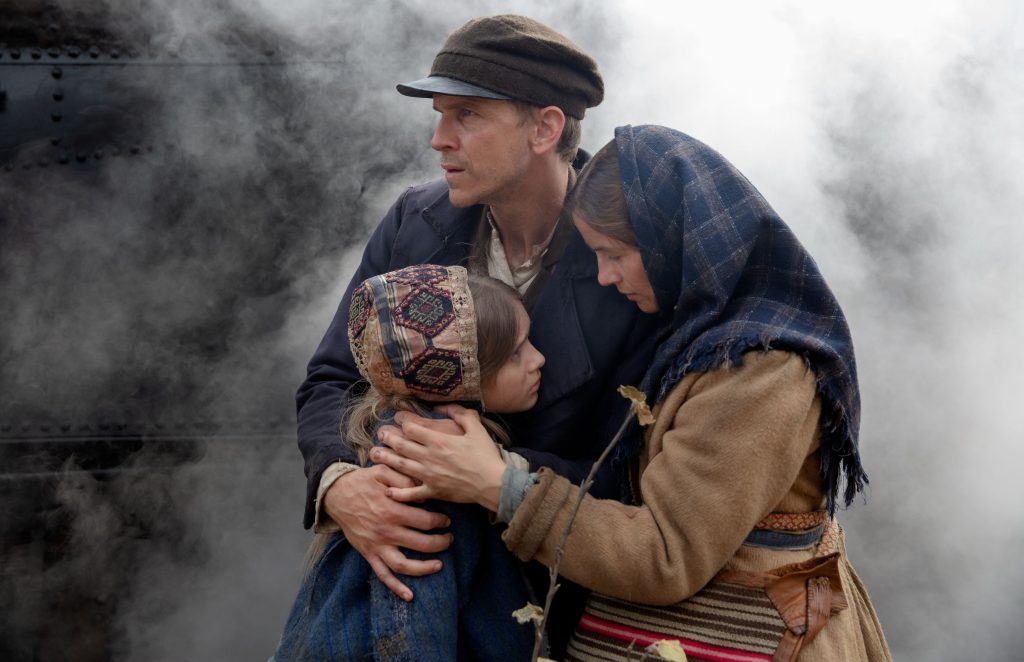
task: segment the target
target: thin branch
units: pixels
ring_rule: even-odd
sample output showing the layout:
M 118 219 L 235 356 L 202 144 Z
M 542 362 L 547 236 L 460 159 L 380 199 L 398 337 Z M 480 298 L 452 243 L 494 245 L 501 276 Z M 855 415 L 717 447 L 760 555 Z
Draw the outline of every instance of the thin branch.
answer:
M 531 661 L 535 662 L 538 660 L 549 613 L 554 596 L 559 587 L 557 580 L 559 566 L 563 556 L 566 543 L 572 529 L 574 522 L 585 496 L 591 487 L 595 476 L 600 467 L 621 439 L 636 412 L 636 407 L 634 406 L 608 445 L 592 466 L 586 478 L 580 486 L 576 500 L 555 552 L 554 559 L 549 571 L 549 589 L 546 596 L 542 617 L 536 625 L 535 641 Z

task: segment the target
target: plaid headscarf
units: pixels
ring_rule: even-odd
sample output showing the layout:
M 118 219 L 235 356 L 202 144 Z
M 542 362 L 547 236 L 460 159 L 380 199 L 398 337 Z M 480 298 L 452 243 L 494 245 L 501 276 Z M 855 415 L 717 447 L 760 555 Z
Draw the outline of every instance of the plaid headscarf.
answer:
M 418 265 L 394 271 L 367 279 L 354 291 L 351 299 L 348 332 L 351 349 L 360 373 L 380 392 L 391 395 L 410 395 L 427 401 L 473 401 L 481 399 L 480 369 L 477 357 L 477 334 L 474 308 L 466 268 L 456 266 Z
M 816 377 L 817 389 L 823 400 L 821 470 L 830 512 L 834 512 L 842 473 L 846 483 L 844 499 L 847 506 L 867 482 L 858 451 L 860 402 L 851 334 L 842 311 L 811 256 L 757 190 L 720 154 L 688 135 L 660 126 L 617 127 L 615 137 L 626 203 L 646 271 L 668 330 L 640 387 L 656 403 L 688 374 L 713 370 L 728 364 L 739 365 L 745 352 L 754 349 L 783 349 L 801 355 Z

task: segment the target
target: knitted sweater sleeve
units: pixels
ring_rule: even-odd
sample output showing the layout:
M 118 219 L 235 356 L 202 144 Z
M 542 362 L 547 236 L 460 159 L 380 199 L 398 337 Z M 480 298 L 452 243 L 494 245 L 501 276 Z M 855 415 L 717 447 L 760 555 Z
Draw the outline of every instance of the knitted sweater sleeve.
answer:
M 610 596 L 648 604 L 673 604 L 697 592 L 729 561 L 751 529 L 785 497 L 805 462 L 816 462 L 820 408 L 814 377 L 799 356 L 780 351 L 747 353 L 740 366 L 687 376 L 664 400 L 648 438 L 640 480 L 641 506 L 586 497 L 575 520 L 559 573 L 584 586 Z M 530 490 L 503 536 L 508 547 L 519 559 L 536 559 L 549 566 L 580 488 L 547 470 L 541 470 L 537 485 Z

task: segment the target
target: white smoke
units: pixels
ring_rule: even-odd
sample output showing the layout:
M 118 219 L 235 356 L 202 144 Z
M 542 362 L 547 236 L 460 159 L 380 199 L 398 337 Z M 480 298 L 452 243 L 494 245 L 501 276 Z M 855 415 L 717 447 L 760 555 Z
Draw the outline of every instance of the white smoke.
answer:
M 313 187 L 324 200 L 346 200 L 355 189 L 363 195 L 348 248 L 288 254 L 292 308 L 282 328 L 236 344 L 213 368 L 212 392 L 227 392 L 250 376 L 245 362 L 260 356 L 280 367 L 281 394 L 296 386 L 359 257 L 359 245 L 402 187 L 434 176 L 436 159 L 429 149 L 430 103 L 398 96 L 393 84 L 423 76 L 446 34 L 472 16 L 509 12 L 529 14 L 564 32 L 596 57 L 606 78 L 606 101 L 584 121 L 584 145 L 592 152 L 610 139 L 615 125 L 659 123 L 687 132 L 718 149 L 751 179 L 812 252 L 848 314 L 856 342 L 863 400 L 862 455 L 872 481 L 868 501 L 842 514 L 852 560 L 867 584 L 897 660 L 1009 659 L 1024 641 L 1020 552 L 1024 550 L 1024 496 L 1015 475 L 1024 455 L 1015 408 L 1024 385 L 1016 344 L 1024 334 L 1024 262 L 1017 254 L 1024 245 L 1024 122 L 1024 15 L 1020 3 L 1006 0 L 833 4 L 790 2 L 615 2 L 566 4 L 471 2 L 450 6 L 418 0 L 377 3 L 260 0 L 210 3 L 186 0 L 156 4 L 109 0 L 101 6 L 156 26 L 154 44 L 187 52 L 242 17 L 297 44 L 335 45 L 344 62 L 335 71 L 295 65 L 298 89 L 311 94 L 301 121 L 325 152 L 299 155 L 321 164 L 342 153 L 334 175 Z M 171 558 L 154 549 L 144 568 L 125 568 L 134 590 L 120 609 L 118 655 L 126 659 L 259 659 L 272 652 L 295 592 L 306 535 L 300 528 L 304 479 L 296 448 L 253 443 L 220 450 L 173 483 L 130 487 L 155 509 L 174 502 L 198 553 Z M 240 158 L 277 139 L 274 116 L 247 117 L 236 105 L 231 116 L 210 123 L 184 101 L 174 116 L 184 124 L 182 151 L 212 160 L 218 177 L 227 177 Z M 122 310 L 116 307 L 84 329 L 87 369 L 103 369 Z M 115 517 L 92 497 L 86 480 L 77 511 L 104 517 L 101 535 L 121 536 Z M 240 122 L 254 125 L 231 154 L 207 154 L 223 128 Z M 29 336 L 37 332 L 37 312 L 26 306 L 15 318 Z M 403 155 L 404 166 L 379 169 L 384 156 Z M 142 292 L 183 285 L 173 279 Z M 91 3 L 65 1 L 68 11 Z M 269 198 L 285 210 L 293 201 Z

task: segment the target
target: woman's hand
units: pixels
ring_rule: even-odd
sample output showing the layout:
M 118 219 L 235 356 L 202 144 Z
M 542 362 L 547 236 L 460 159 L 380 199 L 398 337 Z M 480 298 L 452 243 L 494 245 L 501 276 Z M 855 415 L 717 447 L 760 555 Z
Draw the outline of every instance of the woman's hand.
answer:
M 439 421 L 422 418 L 408 412 L 399 412 L 394 418 L 401 427 L 386 426 L 381 428 L 378 437 L 388 448 L 377 447 L 371 451 L 371 458 L 375 463 L 384 464 L 423 483 L 414 487 L 390 487 L 386 494 L 397 501 L 406 502 L 432 498 L 461 503 L 477 503 L 493 511 L 497 511 L 505 466 L 497 446 L 481 422 L 477 412 L 455 405 L 447 405 L 438 409 L 458 425 L 460 433 L 455 434 L 442 430 L 450 424 L 438 425 Z

